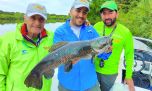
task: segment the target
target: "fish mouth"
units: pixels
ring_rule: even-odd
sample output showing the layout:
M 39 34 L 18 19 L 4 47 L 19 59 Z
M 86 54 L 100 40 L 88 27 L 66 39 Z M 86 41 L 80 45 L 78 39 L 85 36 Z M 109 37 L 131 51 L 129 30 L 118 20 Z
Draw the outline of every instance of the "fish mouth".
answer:
M 112 41 L 113 39 L 109 37 L 105 37 L 104 40 L 104 41 L 99 40 L 101 39 L 98 40 L 94 43 L 92 45 L 93 50 L 97 52 L 97 53 L 110 52 L 112 50 L 109 50 L 112 45 Z
M 100 44 L 99 49 L 100 49 L 104 48 L 107 44 L 108 43 L 105 43 L 101 45 Z

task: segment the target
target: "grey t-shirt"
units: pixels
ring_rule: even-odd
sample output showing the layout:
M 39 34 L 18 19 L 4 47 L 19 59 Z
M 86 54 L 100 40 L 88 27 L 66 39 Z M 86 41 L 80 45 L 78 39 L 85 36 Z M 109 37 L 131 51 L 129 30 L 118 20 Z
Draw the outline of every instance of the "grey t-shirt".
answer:
M 71 26 L 71 30 L 72 29 L 74 34 L 79 38 L 81 27 L 82 26 Z

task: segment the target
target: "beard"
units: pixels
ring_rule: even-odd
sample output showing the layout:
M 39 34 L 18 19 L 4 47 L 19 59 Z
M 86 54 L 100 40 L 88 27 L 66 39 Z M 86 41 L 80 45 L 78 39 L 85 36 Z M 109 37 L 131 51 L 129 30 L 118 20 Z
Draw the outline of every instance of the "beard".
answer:
M 78 26 L 78 27 L 83 25 L 85 22 L 85 18 L 81 17 L 76 17 L 72 19 L 71 18 L 70 22 L 72 25 L 77 26 Z
M 103 21 L 106 26 L 110 27 L 114 25 L 116 21 L 116 18 L 112 19 L 108 18 L 109 19 L 106 19 Z M 111 22 L 108 23 L 106 22 L 107 20 Z

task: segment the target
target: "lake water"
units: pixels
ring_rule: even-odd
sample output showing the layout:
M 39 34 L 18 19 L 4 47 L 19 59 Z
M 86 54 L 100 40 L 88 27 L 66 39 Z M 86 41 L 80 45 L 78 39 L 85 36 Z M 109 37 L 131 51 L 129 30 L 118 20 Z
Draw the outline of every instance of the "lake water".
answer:
M 0 23 L 0 35 L 1 35 L 7 32 L 11 31 L 15 31 L 16 25 L 18 24 L 7 24 L 1 25 Z M 49 23 L 45 24 L 45 28 L 54 32 L 56 28 L 62 24 L 64 23 L 58 22 L 56 23 Z

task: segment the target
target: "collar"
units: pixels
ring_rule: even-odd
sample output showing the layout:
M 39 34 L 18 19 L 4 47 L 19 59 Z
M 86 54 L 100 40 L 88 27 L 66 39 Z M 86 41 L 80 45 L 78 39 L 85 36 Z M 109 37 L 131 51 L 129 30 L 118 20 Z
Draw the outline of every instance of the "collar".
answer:
M 27 25 L 25 23 L 21 26 L 21 33 L 24 38 L 25 39 L 30 42 L 36 46 L 38 46 L 42 38 L 43 39 L 45 37 L 47 37 L 47 34 L 45 29 L 41 30 L 43 31 L 38 35 L 38 40 L 35 42 L 26 35 L 28 34 Z
M 27 36 L 28 32 L 27 27 L 28 26 L 24 23 L 21 28 L 21 34 L 25 36 Z M 40 34 L 40 38 L 43 38 L 47 36 L 46 30 L 44 28 Z

